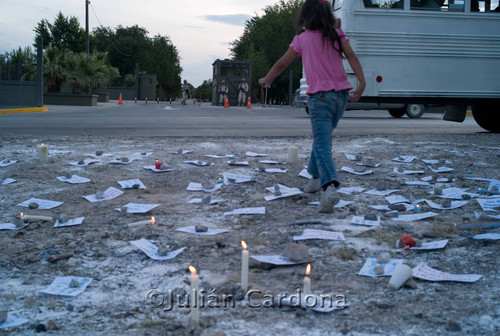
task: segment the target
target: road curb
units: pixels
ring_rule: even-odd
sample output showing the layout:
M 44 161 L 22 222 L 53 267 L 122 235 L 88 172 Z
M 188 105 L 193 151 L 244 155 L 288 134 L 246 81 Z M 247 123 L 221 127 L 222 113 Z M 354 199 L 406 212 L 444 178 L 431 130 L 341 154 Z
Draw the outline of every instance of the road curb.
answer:
M 0 114 L 23 113 L 32 112 L 47 112 L 49 108 L 45 107 L 32 107 L 30 108 L 26 108 L 6 109 L 0 109 Z

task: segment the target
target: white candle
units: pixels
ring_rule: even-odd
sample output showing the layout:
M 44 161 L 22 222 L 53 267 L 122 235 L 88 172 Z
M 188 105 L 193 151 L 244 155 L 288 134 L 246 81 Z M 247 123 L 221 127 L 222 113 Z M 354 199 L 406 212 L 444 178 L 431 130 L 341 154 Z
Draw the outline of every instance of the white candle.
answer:
M 288 149 L 288 163 L 292 163 L 292 164 L 296 162 L 297 161 L 298 151 L 298 147 L 294 146 L 290 146 Z
M 136 221 L 138 222 L 129 223 L 128 226 L 130 228 L 136 228 L 145 225 L 150 224 L 154 224 L 155 220 L 153 216 L 150 220 Z
M 53 217 L 47 216 L 46 216 L 26 215 L 22 213 L 21 212 L 20 218 L 24 221 L 46 221 L 50 222 L 53 221 Z
M 311 281 L 309 277 L 308 276 L 310 272 L 311 268 L 311 266 L 309 263 L 306 268 L 306 275 L 303 280 L 303 293 L 304 295 L 308 295 L 311 294 Z
M 42 144 L 37 147 L 38 151 L 39 161 L 43 163 L 47 163 L 48 161 L 48 146 L 42 143 Z
M 191 320 L 197 325 L 199 322 L 199 304 L 198 300 L 199 284 L 199 275 L 196 274 L 196 268 L 190 265 L 189 269 L 191 273 L 190 277 L 191 291 L 191 298 L 190 302 L 191 312 Z
M 249 260 L 249 251 L 247 250 L 247 246 L 245 242 L 241 240 L 241 243 L 243 247 L 242 254 L 241 283 L 241 287 L 245 295 L 248 289 L 248 272 L 249 266 L 248 268 Z

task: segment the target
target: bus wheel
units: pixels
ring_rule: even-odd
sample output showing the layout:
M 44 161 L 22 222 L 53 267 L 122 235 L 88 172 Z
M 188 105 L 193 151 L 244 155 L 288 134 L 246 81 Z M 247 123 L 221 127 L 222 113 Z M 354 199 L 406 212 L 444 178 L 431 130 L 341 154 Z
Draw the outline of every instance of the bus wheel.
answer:
M 400 118 L 406 113 L 405 108 L 402 108 L 398 109 L 389 109 L 389 113 L 392 117 L 396 118 Z
M 409 104 L 407 105 L 406 106 L 406 113 L 409 118 L 420 118 L 424 113 L 425 109 L 424 105 L 418 104 Z
M 472 105 L 472 113 L 475 120 L 479 126 L 491 132 L 500 133 L 500 119 L 497 112 L 497 108 L 500 107 L 500 100 L 476 100 Z

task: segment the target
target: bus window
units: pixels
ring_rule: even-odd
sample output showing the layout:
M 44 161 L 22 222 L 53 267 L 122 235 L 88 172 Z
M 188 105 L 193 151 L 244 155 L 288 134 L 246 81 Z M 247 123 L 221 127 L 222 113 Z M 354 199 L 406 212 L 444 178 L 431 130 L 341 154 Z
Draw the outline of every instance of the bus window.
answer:
M 471 3 L 471 12 L 496 12 L 496 13 L 500 12 L 500 7 L 499 0 L 472 0 Z
M 404 0 L 363 0 L 365 8 L 372 8 L 395 9 L 393 8 L 399 9 L 403 9 L 403 6 Z
M 445 3 L 445 0 L 411 0 L 410 5 L 412 10 L 441 10 Z M 462 12 L 463 10 L 463 5 L 462 7 Z

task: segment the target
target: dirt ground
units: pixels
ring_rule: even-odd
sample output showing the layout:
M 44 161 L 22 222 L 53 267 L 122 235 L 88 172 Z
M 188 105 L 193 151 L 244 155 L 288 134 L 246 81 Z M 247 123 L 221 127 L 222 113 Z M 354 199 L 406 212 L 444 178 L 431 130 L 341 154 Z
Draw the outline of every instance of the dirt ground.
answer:
M 474 212 L 498 215 L 495 211 L 484 212 L 474 196 L 465 205 L 449 210 L 432 209 L 425 201 L 419 213 L 434 211 L 436 216 L 411 222 L 397 221 L 394 216 L 415 214 L 412 203 L 408 211 L 373 210 L 370 205 L 389 205 L 384 197 L 365 193 L 382 182 L 410 201 L 425 199 L 441 204 L 444 200 L 432 194 L 434 188 L 466 188 L 471 193 L 486 189 L 490 182 L 463 178 L 499 179 L 500 138 L 494 134 L 482 133 L 471 135 L 334 137 L 334 158 L 338 168 L 371 169 L 372 174 L 360 175 L 339 171 L 342 187 L 362 187 L 365 191 L 339 195 L 342 200 L 353 202 L 328 214 L 320 214 L 311 202 L 319 200 L 320 193 L 308 193 L 267 201 L 263 198 L 274 193 L 265 190 L 278 184 L 302 189 L 309 180 L 298 175 L 306 165 L 312 138 L 205 138 L 59 137 L 38 139 L 19 136 L 1 139 L 0 160 L 19 160 L 14 164 L 0 168 L 0 181 L 10 178 L 17 181 L 0 186 L 0 223 L 20 224 L 19 213 L 55 217 L 51 222 L 33 221 L 22 229 L 0 231 L 0 309 L 30 321 L 19 326 L 0 330 L 0 335 L 34 335 L 44 331 L 54 335 L 426 335 L 498 335 L 500 331 L 499 241 L 470 239 L 474 234 L 499 233 L 498 229 L 478 229 L 477 224 L 498 220 L 477 220 Z M 346 240 L 304 240 L 312 266 L 310 277 L 312 293 L 345 298 L 346 308 L 323 313 L 297 307 L 271 307 L 265 304 L 268 297 L 294 293 L 302 286 L 306 265 L 277 266 L 250 259 L 249 284 L 256 293 L 250 301 L 240 298 L 241 240 L 246 241 L 250 255 L 282 255 L 286 244 L 307 228 L 342 232 Z M 478 274 L 483 276 L 476 282 L 429 281 L 415 278 L 416 285 L 395 290 L 388 288 L 389 277 L 371 277 L 358 274 L 367 258 L 377 258 L 383 251 L 413 268 L 422 262 L 435 269 L 452 274 Z M 232 294 L 234 299 L 226 306 L 200 308 L 200 327 L 190 324 L 190 311 L 182 300 L 190 289 L 188 265 L 196 266 L 200 277 L 200 288 L 212 295 Z M 92 278 L 84 292 L 73 298 L 41 293 L 57 276 Z M 418 252 L 399 249 L 394 245 L 405 233 L 424 242 L 449 239 L 445 249 Z M 168 252 L 186 247 L 179 255 L 168 261 L 153 260 L 129 242 L 144 238 Z M 226 172 L 255 177 L 255 182 L 224 184 L 213 193 L 186 190 L 191 181 L 213 187 Z M 32 198 L 64 202 L 51 210 L 31 209 L 17 205 Z M 226 233 L 210 236 L 180 232 L 175 229 L 202 224 L 211 229 L 229 229 Z M 124 193 L 111 200 L 91 202 L 82 197 L 110 188 L 120 189 Z M 145 214 L 122 213 L 116 209 L 129 203 L 160 204 Z M 175 292 L 180 300 L 166 310 L 167 300 L 157 308 L 146 296 L 150 290 L 158 291 L 153 300 Z M 353 216 L 364 216 L 372 211 L 382 219 L 379 227 L 350 224 Z M 84 155 L 98 151 L 114 154 L 86 167 L 72 166 L 69 162 L 92 158 Z M 375 168 L 362 167 L 347 159 L 346 154 L 370 157 L 381 166 Z M 224 215 L 228 211 L 247 207 L 265 207 L 265 215 Z M 81 225 L 54 228 L 55 218 L 86 217 Z M 56 178 L 68 174 L 89 178 L 90 182 L 75 185 L 60 181 Z M 123 189 L 116 181 L 139 179 L 147 189 Z M 49 163 L 39 163 L 37 146 L 42 142 L 49 146 Z M 231 158 L 208 158 L 209 154 L 233 155 L 236 161 L 248 160 L 249 166 L 228 165 Z M 157 158 L 173 171 L 157 173 L 142 167 L 153 165 Z M 286 163 L 288 146 L 298 146 L 298 162 Z M 189 200 L 208 196 L 221 201 L 215 204 L 191 204 Z M 130 228 L 126 224 L 151 218 L 155 217 L 156 224 Z M 431 176 L 430 186 L 407 185 L 405 181 L 416 181 Z M 129 164 L 109 164 L 110 159 L 137 157 Z M 287 168 L 287 173 L 257 172 L 259 168 Z M 451 172 L 433 173 L 428 166 L 453 168 Z M 416 156 L 411 163 L 403 163 L 392 160 L 402 156 Z M 182 162 L 188 160 L 201 160 L 210 164 L 205 167 Z M 46 256 L 73 255 L 52 263 Z M 423 170 L 422 174 L 397 174 L 404 170 Z M 257 163 L 262 159 L 280 161 L 279 165 Z M 458 229 L 461 224 L 476 224 L 473 230 Z M 246 152 L 265 153 L 267 157 L 245 156 Z M 421 160 L 439 160 L 438 164 L 427 164 Z M 436 178 L 448 178 L 450 182 L 436 182 Z M 177 154 L 181 150 L 192 150 L 187 154 Z

